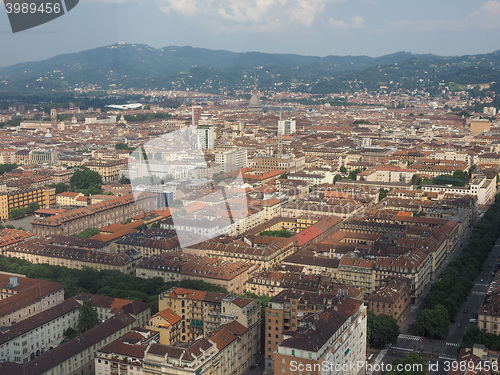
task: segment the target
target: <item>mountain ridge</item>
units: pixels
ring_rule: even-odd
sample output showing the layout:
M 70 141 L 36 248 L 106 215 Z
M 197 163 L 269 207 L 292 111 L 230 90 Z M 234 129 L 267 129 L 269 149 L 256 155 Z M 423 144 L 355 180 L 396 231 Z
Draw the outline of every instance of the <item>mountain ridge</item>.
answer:
M 440 80 L 444 77 L 449 81 L 458 78 L 458 84 L 479 83 L 482 78 L 500 81 L 500 49 L 486 54 L 455 56 L 442 56 L 431 54 L 418 54 L 402 51 L 376 57 L 328 55 L 323 57 L 294 54 L 282 54 L 259 52 L 236 52 L 185 46 L 170 46 L 156 48 L 143 44 L 123 44 L 119 43 L 78 52 L 58 55 L 41 61 L 17 63 L 0 69 L 0 91 L 18 90 L 27 91 L 61 90 L 65 91 L 92 86 L 104 88 L 185 89 L 215 92 L 238 90 L 246 90 L 253 85 L 253 77 L 257 76 L 260 89 L 269 90 L 278 86 L 284 90 L 305 90 L 313 93 L 334 92 L 392 85 L 396 87 L 395 80 L 402 87 L 419 87 L 418 81 Z M 460 77 L 460 71 L 466 75 L 466 81 Z

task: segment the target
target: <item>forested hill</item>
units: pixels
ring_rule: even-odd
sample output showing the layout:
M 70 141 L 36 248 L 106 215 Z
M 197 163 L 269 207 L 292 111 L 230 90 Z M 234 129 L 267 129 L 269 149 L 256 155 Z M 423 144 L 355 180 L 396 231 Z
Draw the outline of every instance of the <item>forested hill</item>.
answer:
M 56 56 L 43 61 L 22 63 L 0 69 L 0 92 L 47 92 L 65 90 L 72 91 L 76 88 L 133 88 L 196 90 L 217 93 L 252 88 L 255 76 L 260 90 L 299 91 L 319 94 L 367 88 L 371 90 L 386 86 L 391 89 L 398 88 L 438 90 L 444 85 L 450 85 L 454 90 L 468 84 L 500 82 L 500 51 L 487 54 L 450 57 L 431 55 L 418 55 L 406 52 L 401 52 L 374 58 L 366 56 L 330 56 L 322 57 L 250 52 L 244 53 L 188 47 L 178 47 L 172 46 L 159 49 L 137 44 L 116 44 L 80 52 Z

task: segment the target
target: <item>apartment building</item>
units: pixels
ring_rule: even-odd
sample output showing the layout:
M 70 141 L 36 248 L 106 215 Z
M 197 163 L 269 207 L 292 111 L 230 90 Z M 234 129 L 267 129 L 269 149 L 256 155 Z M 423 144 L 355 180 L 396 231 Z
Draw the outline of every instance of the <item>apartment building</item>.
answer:
M 394 166 L 379 165 L 368 169 L 357 174 L 356 179 L 362 181 L 374 182 L 397 183 L 409 183 L 411 180 L 413 175 L 417 173 L 417 170 L 415 169 L 402 168 Z
M 161 311 L 169 309 L 182 317 L 180 341 L 185 342 L 191 342 L 199 336 L 207 337 L 215 332 L 221 324 L 225 324 L 236 321 L 251 331 L 251 334 L 255 341 L 255 347 L 259 347 L 260 339 L 260 307 L 254 300 L 233 295 L 226 295 L 218 293 L 203 292 L 189 289 L 179 288 L 173 288 L 159 295 L 159 310 Z
M 135 249 L 141 252 L 144 257 L 150 257 L 167 252 L 179 252 L 181 249 L 176 233 L 176 231 L 157 228 L 151 228 L 140 232 L 130 233 L 118 239 L 114 243 L 119 251 L 130 249 Z
M 336 305 L 330 307 L 324 311 L 309 315 L 302 320 L 298 329 L 294 332 L 287 333 L 278 345 L 274 358 L 274 374 L 282 374 L 309 373 L 313 375 L 322 374 L 326 372 L 338 374 L 364 374 L 364 367 L 358 367 L 352 368 L 352 364 L 361 365 L 366 359 L 366 329 L 367 325 L 366 308 L 361 302 L 350 299 L 346 299 Z M 328 365 L 328 370 L 324 370 L 324 364 Z
M 0 373 L 11 374 L 38 375 L 55 375 L 60 374 L 71 375 L 94 374 L 94 355 L 95 351 L 131 330 L 136 325 L 136 321 L 131 315 L 124 313 L 120 313 L 71 340 L 28 362 L 23 364 L 19 364 L 12 362 L 5 362 L 0 364 Z
M 247 168 L 247 150 L 243 148 L 237 148 L 233 149 L 220 151 L 216 151 L 215 156 L 215 162 L 219 164 L 222 172 L 224 173 L 243 168 Z
M 95 375 L 122 375 L 126 374 L 143 375 L 143 361 L 146 351 L 151 343 L 157 342 L 159 336 L 158 332 L 136 327 L 118 339 L 106 345 L 97 351 L 95 355 Z
M 376 287 L 389 278 L 397 276 L 408 278 L 412 281 L 410 296 L 413 303 L 417 302 L 421 296 L 426 285 L 431 281 L 432 255 L 423 249 L 417 249 L 396 258 L 388 257 L 382 258 L 377 260 L 374 265 L 374 270 L 376 283 Z
M 36 203 L 43 208 L 48 208 L 56 203 L 55 188 L 37 187 L 29 188 L 0 193 L 0 220 L 8 220 L 11 209 L 28 207 L 31 203 Z
M 62 192 L 64 193 L 57 194 L 56 197 L 56 204 L 60 206 L 78 206 L 77 201 L 77 199 L 83 196 L 84 196 L 84 194 L 75 192 Z
M 6 347 L 4 349 L 10 360 L 0 363 L 0 373 L 11 374 L 40 375 L 49 375 L 66 374 L 71 375 L 94 374 L 94 355 L 97 350 L 128 332 L 135 326 L 145 324 L 150 316 L 150 305 L 145 303 L 99 296 L 85 295 L 77 295 L 54 309 L 39 314 L 23 326 L 25 331 L 20 337 L 21 342 L 13 347 L 20 353 L 21 357 Z M 101 312 L 106 312 L 106 317 L 101 319 L 101 323 L 71 340 L 63 342 L 59 336 L 63 330 L 63 326 L 72 327 L 77 325 L 79 313 L 75 304 L 80 305 L 84 299 L 90 299 L 92 304 Z M 39 351 L 34 353 L 34 359 L 30 347 L 34 350 L 35 346 L 40 347 Z M 54 348 L 47 347 L 47 342 L 54 343 Z M 27 340 L 29 334 L 35 340 Z
M 389 280 L 372 294 L 366 297 L 367 307 L 376 314 L 385 314 L 391 316 L 400 324 L 404 321 L 408 314 L 410 308 L 411 298 L 411 280 L 403 277 L 394 277 Z
M 43 239 L 31 240 L 16 244 L 3 251 L 5 256 L 20 258 L 35 264 L 40 264 L 44 263 L 52 265 L 56 265 L 76 269 L 82 269 L 86 267 L 93 268 L 99 270 L 117 270 L 126 274 L 135 275 L 136 267 L 140 262 L 142 258 L 140 252 L 133 250 L 128 250 L 118 253 L 103 252 L 98 250 L 91 250 L 61 246 L 50 242 L 50 238 Z
M 0 357 L 4 360 L 21 364 L 26 363 L 41 355 L 54 347 L 57 347 L 64 338 L 64 332 L 70 328 L 76 329 L 78 325 L 80 303 L 73 299 L 68 299 L 43 311 L 38 313 L 10 326 L 7 330 L 0 332 Z
M 136 197 L 132 194 L 92 205 L 67 211 L 63 213 L 50 217 L 32 222 L 33 232 L 38 235 L 43 236 L 47 236 L 55 234 L 60 235 L 68 235 L 80 232 L 87 228 L 92 227 L 100 228 L 115 222 L 122 222 L 136 215 L 156 209 L 156 196 L 149 193 L 140 193 Z
M 355 254 L 349 253 L 342 257 L 339 263 L 338 274 L 338 278 L 340 282 L 350 284 L 355 287 L 363 289 L 368 294 L 373 292 L 377 286 L 376 283 L 375 273 L 373 272 L 375 264 L 375 260 L 359 258 Z
M 271 299 L 266 307 L 264 319 L 265 329 L 265 367 L 267 372 L 282 373 L 290 373 L 289 362 L 285 357 L 294 356 L 308 360 L 319 359 L 317 352 L 313 358 L 315 346 L 311 345 L 308 350 L 313 352 L 309 358 L 309 353 L 298 350 L 289 353 L 285 348 L 292 343 L 286 339 L 304 334 L 304 318 L 311 316 L 323 317 L 331 319 L 330 325 L 339 322 L 330 311 L 340 311 L 347 314 L 341 319 L 342 324 L 334 330 L 335 334 L 342 326 L 341 333 L 345 332 L 351 320 L 356 320 L 355 327 L 360 329 L 356 339 L 360 341 L 353 343 L 352 349 L 363 349 L 363 356 L 365 355 L 366 343 L 366 312 L 361 301 L 347 297 L 342 293 L 311 292 L 292 290 L 286 290 Z M 325 339 L 324 335 L 318 335 L 309 330 L 307 335 L 302 338 L 305 344 L 310 343 L 314 335 Z M 324 326 L 320 331 L 324 333 L 323 329 L 330 331 L 333 327 L 328 328 Z M 359 316 L 363 317 L 360 322 L 355 319 Z M 319 315 L 324 312 L 328 312 L 326 316 Z M 360 328 L 356 325 L 361 323 Z
M 194 255 L 177 252 L 168 252 L 145 259 L 136 267 L 136 276 L 147 279 L 157 277 L 162 277 L 165 281 L 200 280 L 226 288 L 231 293 L 244 293 L 245 288 L 244 286 L 250 275 L 257 267 L 249 262 L 230 262 L 211 257 L 202 257 Z
M 488 119 L 472 118 L 468 121 L 469 128 L 473 135 L 476 136 L 491 129 L 491 123 Z
M 159 333 L 159 338 L 158 342 L 163 345 L 169 345 L 180 341 L 181 325 L 182 317 L 170 309 L 166 309 L 157 313 L 150 318 L 146 328 Z
M 349 297 L 358 298 L 364 293 L 359 289 L 347 284 L 343 284 L 335 283 L 330 276 L 308 275 L 301 272 L 294 272 L 289 270 L 283 271 L 274 269 L 252 274 L 245 285 L 246 291 L 261 296 L 268 296 L 272 297 L 280 293 L 285 290 L 293 289 L 314 292 L 321 290 L 330 292 L 339 291 L 345 292 Z
M 421 189 L 425 192 L 431 192 L 455 195 L 469 195 L 477 197 L 478 205 L 485 205 L 491 203 L 497 191 L 496 184 L 496 179 L 489 180 L 484 177 L 479 177 L 472 180 L 465 186 L 435 185 L 423 185 Z
M 304 169 L 305 165 L 305 155 L 283 154 L 275 154 L 272 152 L 268 154 L 258 154 L 253 157 L 253 166 L 256 172 L 270 172 L 276 170 L 284 171 L 282 173 L 294 173 L 299 172 Z
M 478 315 L 478 328 L 486 332 L 498 335 L 500 334 L 500 273 L 496 272 L 492 281 L 489 286 L 488 290 L 484 297 L 482 302 L 477 311 Z
M 6 149 L 0 149 L 0 164 L 15 164 L 16 162 L 16 149 L 12 148 L 8 148 Z
M 112 161 L 92 161 L 84 164 L 85 166 L 91 170 L 100 174 L 104 183 L 108 183 L 120 180 L 120 172 L 124 167 L 127 163 L 127 161 L 121 160 L 114 160 Z
M 293 241 L 291 238 L 283 238 L 263 236 L 253 236 L 247 235 L 244 241 L 230 237 L 226 237 L 225 239 L 217 238 L 184 248 L 183 252 L 200 256 L 214 257 L 230 262 L 236 262 L 243 261 L 252 263 L 265 270 L 277 266 L 288 256 L 294 252 Z
M 199 338 L 190 344 L 173 343 L 166 346 L 155 342 L 152 334 L 145 330 L 137 333 L 131 332 L 98 351 L 96 355 L 96 375 L 116 374 L 159 375 L 175 374 L 180 375 L 194 375 L 198 374 L 211 375 L 222 375 L 229 374 L 244 375 L 255 362 L 255 354 L 259 350 L 249 330 L 236 321 L 220 326 L 211 336 Z
M 2 327 L 8 327 L 15 323 L 31 317 L 52 307 L 61 303 L 64 299 L 64 286 L 59 284 L 41 280 L 27 278 L 23 275 L 0 272 L 0 321 Z

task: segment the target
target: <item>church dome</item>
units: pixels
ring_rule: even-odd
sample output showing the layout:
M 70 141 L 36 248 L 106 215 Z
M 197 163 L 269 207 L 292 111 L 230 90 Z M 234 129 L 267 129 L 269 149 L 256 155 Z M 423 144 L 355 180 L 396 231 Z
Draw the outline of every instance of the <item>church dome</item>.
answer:
M 261 105 L 261 101 L 257 92 L 258 91 L 253 91 L 252 94 L 252 96 L 250 100 L 249 105 L 251 107 L 260 107 Z

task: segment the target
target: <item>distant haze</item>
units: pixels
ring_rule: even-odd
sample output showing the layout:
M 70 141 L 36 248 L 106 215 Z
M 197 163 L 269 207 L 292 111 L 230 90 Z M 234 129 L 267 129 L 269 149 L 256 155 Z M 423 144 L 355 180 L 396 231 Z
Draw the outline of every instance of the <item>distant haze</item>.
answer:
M 357 55 L 380 56 L 398 51 L 409 51 L 413 53 L 431 53 L 445 56 L 485 53 L 499 49 L 498 39 L 500 11 L 500 1 L 442 0 L 438 1 L 424 0 L 416 2 L 396 0 L 184 0 L 83 0 L 73 11 L 47 24 L 12 35 L 5 10 L 0 5 L 0 66 L 7 66 L 15 63 L 41 60 L 64 53 L 70 53 L 112 44 L 122 40 L 128 43 L 147 44 L 156 48 L 172 45 L 189 46 L 242 52 L 253 51 L 321 56 L 332 55 Z

